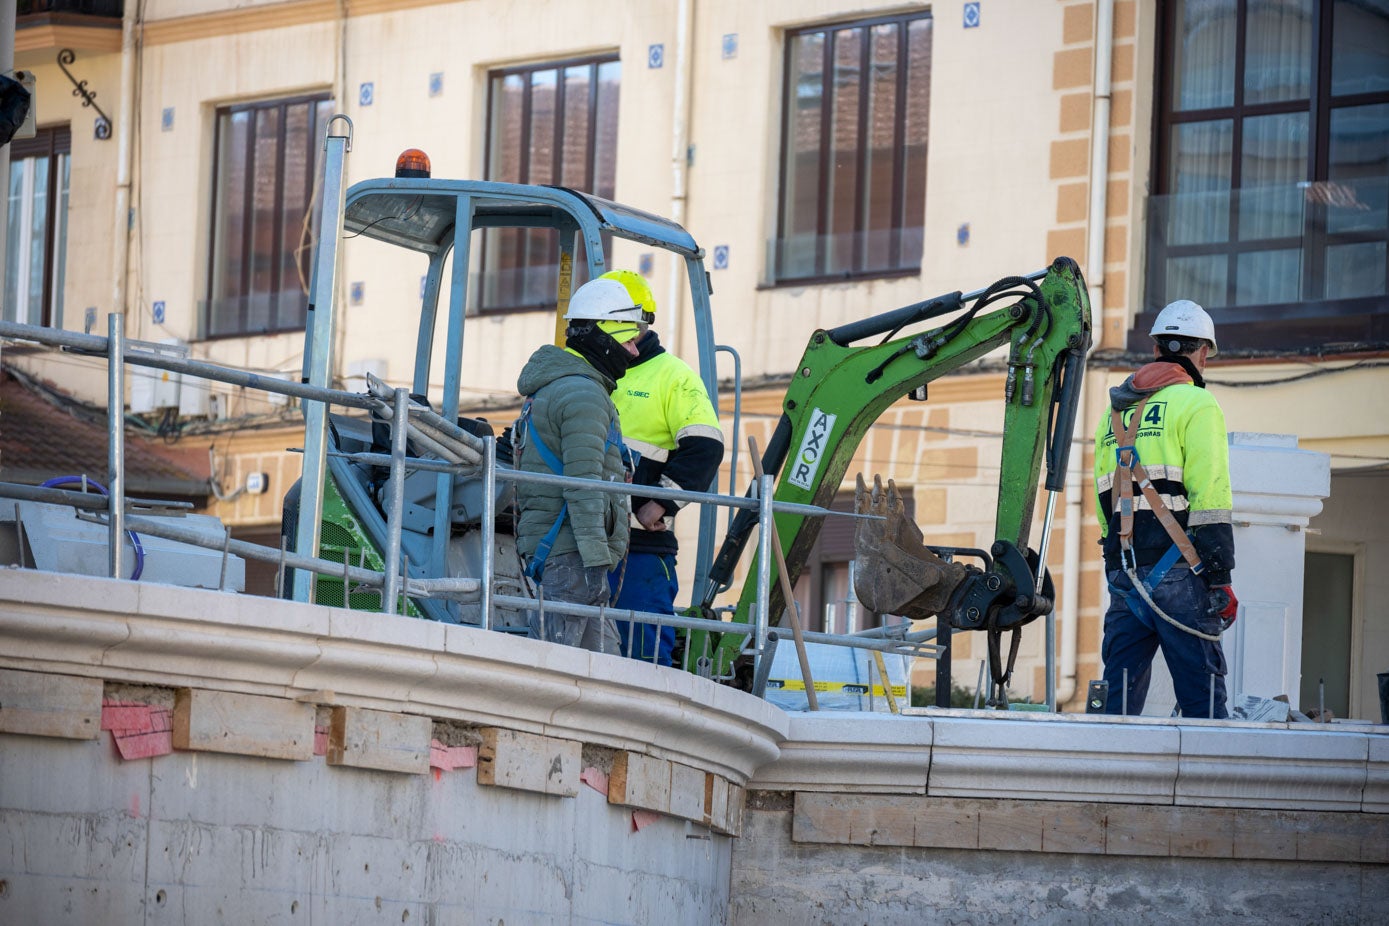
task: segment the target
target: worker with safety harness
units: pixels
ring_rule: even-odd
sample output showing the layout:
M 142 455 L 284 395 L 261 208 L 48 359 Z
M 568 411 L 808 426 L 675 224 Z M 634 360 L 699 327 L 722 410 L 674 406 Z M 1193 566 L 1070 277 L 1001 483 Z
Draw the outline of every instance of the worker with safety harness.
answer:
M 633 358 L 641 310 L 617 281 L 596 279 L 577 289 L 568 304 L 565 348 L 544 344 L 530 358 L 518 377 L 518 391 L 525 397 L 522 412 L 512 430 L 514 464 L 519 470 L 595 480 L 624 481 L 630 476 L 617 412 L 609 395 Z M 526 576 L 538 585 L 543 599 L 602 607 L 609 603 L 608 573 L 622 561 L 628 547 L 630 502 L 627 495 L 604 493 L 577 485 L 556 486 L 521 483 L 516 488 L 516 546 L 524 558 Z M 533 637 L 612 654 L 620 652 L 614 620 L 563 615 L 537 608 L 528 621 Z
M 1182 716 L 1226 718 L 1226 663 L 1220 640 L 1237 615 L 1238 603 L 1231 587 L 1231 571 L 1235 565 L 1226 425 L 1219 404 L 1205 389 L 1204 372 L 1208 357 L 1217 351 L 1213 321 L 1200 304 L 1178 299 L 1159 312 L 1151 332 L 1156 357 L 1110 391 L 1111 403 L 1096 431 L 1095 478 L 1102 542 L 1111 602 L 1105 617 L 1102 655 L 1109 692 L 1106 713 L 1141 714 L 1148 691 L 1153 657 L 1160 646 L 1172 677 Z
M 621 269 L 604 273 L 603 278 L 620 282 L 643 312 L 636 346 L 637 354 L 612 395 L 621 417 L 624 442 L 636 457 L 634 484 L 704 492 L 710 490 L 724 455 L 723 432 L 703 381 L 687 363 L 665 350 L 651 325 L 656 319 L 656 300 L 646 280 L 636 271 Z M 685 502 L 651 499 L 638 493 L 632 500 L 631 544 L 625 568 L 609 574 L 618 609 L 673 614 L 677 592 L 675 517 Z M 635 658 L 671 665 L 676 635 L 673 627 L 618 621 L 623 653 Z

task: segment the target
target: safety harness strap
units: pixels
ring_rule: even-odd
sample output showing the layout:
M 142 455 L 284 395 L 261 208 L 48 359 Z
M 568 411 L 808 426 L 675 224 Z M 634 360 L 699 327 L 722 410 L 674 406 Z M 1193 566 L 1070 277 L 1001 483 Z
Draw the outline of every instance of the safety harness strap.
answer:
M 546 445 L 535 427 L 532 414 L 533 396 L 526 396 L 517 425 L 523 424 L 527 446 L 533 446 L 547 467 L 556 475 L 563 476 L 563 464 L 559 457 Z M 553 524 L 537 545 L 535 552 L 529 557 L 523 573 L 535 582 L 541 582 L 546 561 L 555 543 L 568 512 L 567 500 L 562 505 Z M 624 465 L 628 462 L 618 423 L 614 421 L 610 426 L 605 437 L 605 449 L 615 445 L 623 451 Z

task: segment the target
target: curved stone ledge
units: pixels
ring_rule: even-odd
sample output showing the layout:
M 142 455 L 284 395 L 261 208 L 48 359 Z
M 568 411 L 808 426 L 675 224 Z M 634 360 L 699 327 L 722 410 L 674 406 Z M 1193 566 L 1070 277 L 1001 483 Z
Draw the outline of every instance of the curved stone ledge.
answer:
M 167 687 L 188 687 L 291 698 L 327 691 L 332 703 L 491 725 L 652 754 L 742 782 L 775 757 L 788 728 L 788 716 L 766 702 L 680 671 L 479 629 L 202 590 L 21 570 L 0 571 L 0 666 Z

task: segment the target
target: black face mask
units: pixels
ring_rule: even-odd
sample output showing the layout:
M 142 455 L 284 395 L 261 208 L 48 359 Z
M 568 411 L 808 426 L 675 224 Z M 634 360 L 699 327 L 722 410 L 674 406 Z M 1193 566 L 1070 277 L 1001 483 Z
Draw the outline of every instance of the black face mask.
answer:
M 579 354 L 599 372 L 615 384 L 623 375 L 633 359 L 624 347 L 593 322 L 583 327 L 571 326 L 566 330 L 566 345 Z
M 1192 378 L 1194 385 L 1204 389 L 1206 385 L 1202 375 L 1188 356 L 1178 354 L 1164 353 L 1158 357 L 1156 362 L 1163 362 L 1175 364 L 1182 367 Z

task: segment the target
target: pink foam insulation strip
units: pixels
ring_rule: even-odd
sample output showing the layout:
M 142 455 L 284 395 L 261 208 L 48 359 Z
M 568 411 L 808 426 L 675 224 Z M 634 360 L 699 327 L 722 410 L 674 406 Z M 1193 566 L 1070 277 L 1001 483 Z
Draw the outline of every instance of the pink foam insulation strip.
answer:
M 170 754 L 173 750 L 171 738 L 172 714 L 169 709 L 136 702 L 107 700 L 103 701 L 101 729 L 111 731 L 119 754 L 124 761 Z
M 632 814 L 632 820 L 633 832 L 637 832 L 660 819 L 662 815 L 653 811 L 643 810 L 634 810 Z
M 458 769 L 475 767 L 477 763 L 477 746 L 446 746 L 436 739 L 431 742 L 430 755 L 430 767 L 444 771 L 449 771 Z

